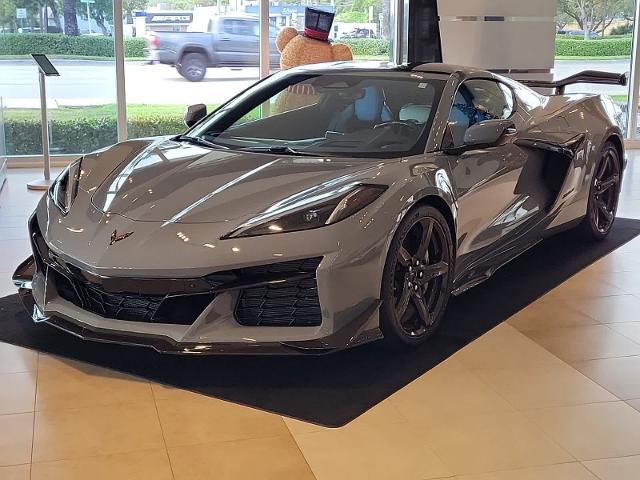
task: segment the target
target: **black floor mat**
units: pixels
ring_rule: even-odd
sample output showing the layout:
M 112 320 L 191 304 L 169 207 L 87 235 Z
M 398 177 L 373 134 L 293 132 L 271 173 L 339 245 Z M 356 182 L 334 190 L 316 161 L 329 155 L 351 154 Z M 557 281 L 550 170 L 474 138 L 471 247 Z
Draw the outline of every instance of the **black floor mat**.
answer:
M 442 361 L 464 346 L 588 265 L 640 234 L 640 220 L 619 218 L 608 239 L 598 243 L 582 241 L 571 231 L 546 240 L 497 272 L 493 278 L 463 295 L 452 299 L 441 330 L 428 344 L 408 353 L 387 352 L 374 344 L 324 357 L 183 357 L 158 354 L 148 349 L 85 342 L 46 325 L 34 325 L 23 309 L 16 294 L 0 299 L 0 341 L 6 342 L 95 364 L 207 395 L 327 426 L 340 426 L 352 420 Z

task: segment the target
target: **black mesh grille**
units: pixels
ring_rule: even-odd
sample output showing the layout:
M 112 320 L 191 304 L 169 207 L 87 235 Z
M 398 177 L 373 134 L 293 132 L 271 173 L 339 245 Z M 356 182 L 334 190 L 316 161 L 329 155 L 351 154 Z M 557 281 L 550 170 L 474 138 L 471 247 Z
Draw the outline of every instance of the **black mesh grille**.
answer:
M 255 276 L 283 273 L 295 276 L 286 280 L 268 283 L 254 287 L 244 288 L 240 293 L 236 307 L 235 315 L 238 323 L 247 326 L 316 326 L 321 324 L 321 311 L 319 301 L 315 273 L 322 257 L 284 262 L 256 267 L 245 268 L 240 270 L 241 278 L 247 280 Z
M 154 294 L 135 292 L 114 292 L 106 290 L 102 285 L 91 282 L 84 278 L 82 272 L 69 264 L 64 268 L 59 264 L 60 260 L 50 253 L 34 218 L 31 223 L 30 228 L 34 257 L 39 271 L 45 271 L 45 263 L 50 265 L 49 271 L 59 296 L 79 307 L 106 318 L 118 320 L 189 325 L 193 323 L 214 298 L 215 294 L 209 291 L 187 293 L 166 291 L 163 280 L 141 279 L 138 284 L 149 288 L 149 283 L 155 283 L 161 293 Z M 205 282 L 208 289 L 215 287 L 208 282 Z M 127 279 L 122 279 L 121 284 L 128 285 Z M 198 282 L 186 280 L 183 285 Z
M 211 293 L 196 293 L 171 296 L 159 295 L 139 294 L 128 292 L 107 292 L 101 286 L 89 283 L 85 280 L 66 276 L 56 272 L 55 284 L 59 295 L 66 300 L 91 312 L 106 318 L 129 321 L 191 325 L 214 298 L 215 294 Z
M 322 320 L 317 288 L 316 271 L 323 257 L 317 257 L 258 266 L 217 273 L 198 279 L 175 280 L 110 278 L 98 283 L 88 274 L 82 272 L 72 265 L 67 265 L 50 252 L 38 228 L 37 221 L 33 218 L 30 227 L 35 260 L 39 270 L 44 271 L 47 263 L 59 296 L 88 311 L 107 318 L 130 321 L 191 325 L 216 296 L 212 289 L 233 285 L 240 290 L 235 309 L 235 318 L 239 324 L 249 326 L 319 326 Z
M 106 292 L 97 286 L 93 286 L 75 279 L 70 281 L 62 275 L 56 274 L 56 285 L 59 295 L 63 298 L 89 311 L 104 317 L 112 319 L 142 322 L 152 322 L 156 313 L 165 296 L 156 296 Z

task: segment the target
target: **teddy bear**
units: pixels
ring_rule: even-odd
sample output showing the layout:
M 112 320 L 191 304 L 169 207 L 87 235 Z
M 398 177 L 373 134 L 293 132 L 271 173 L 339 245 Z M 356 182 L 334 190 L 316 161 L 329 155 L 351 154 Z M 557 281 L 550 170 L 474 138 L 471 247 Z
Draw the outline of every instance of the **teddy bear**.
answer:
M 286 27 L 279 32 L 276 38 L 276 45 L 280 53 L 280 67 L 284 70 L 303 65 L 336 61 L 346 61 L 353 60 L 352 51 L 348 45 L 340 43 L 331 43 L 328 38 L 333 18 L 333 13 L 307 7 L 305 11 L 305 27 L 303 35 L 292 27 Z M 316 103 L 318 96 L 309 85 L 293 85 L 279 95 L 275 103 L 276 112 L 284 112 Z
M 280 66 L 283 70 L 303 65 L 336 61 L 346 61 L 353 60 L 352 52 L 349 46 L 345 44 L 319 40 L 306 35 L 300 34 L 294 27 L 286 27 L 278 33 L 276 40 L 276 45 L 280 53 Z

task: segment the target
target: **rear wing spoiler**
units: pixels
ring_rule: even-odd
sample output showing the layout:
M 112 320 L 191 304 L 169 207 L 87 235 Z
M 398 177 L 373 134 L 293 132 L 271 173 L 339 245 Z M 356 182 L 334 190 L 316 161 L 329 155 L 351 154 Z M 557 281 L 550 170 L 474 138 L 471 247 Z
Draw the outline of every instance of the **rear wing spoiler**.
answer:
M 553 89 L 556 94 L 560 95 L 564 94 L 565 87 L 569 85 L 582 83 L 603 84 L 627 86 L 627 77 L 625 73 L 621 74 L 601 71 L 587 70 L 575 74 L 563 79 L 555 81 L 533 80 L 520 80 L 519 82 L 529 87 Z

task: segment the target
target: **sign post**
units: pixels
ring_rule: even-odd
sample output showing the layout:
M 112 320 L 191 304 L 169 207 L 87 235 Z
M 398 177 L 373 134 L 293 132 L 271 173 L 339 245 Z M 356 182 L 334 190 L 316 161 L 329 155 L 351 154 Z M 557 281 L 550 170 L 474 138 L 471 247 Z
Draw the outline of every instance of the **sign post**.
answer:
M 27 9 L 25 8 L 16 8 L 16 19 L 21 21 L 19 23 L 23 28 L 24 26 L 25 20 L 27 17 Z
M 39 67 L 39 79 L 41 110 L 42 136 L 42 143 L 44 162 L 44 179 L 40 179 L 32 181 L 27 184 L 27 188 L 33 190 L 45 190 L 49 188 L 50 182 L 50 166 L 49 139 L 47 110 L 46 87 L 45 77 L 50 76 L 59 76 L 59 73 L 47 57 L 43 54 L 30 54 Z

